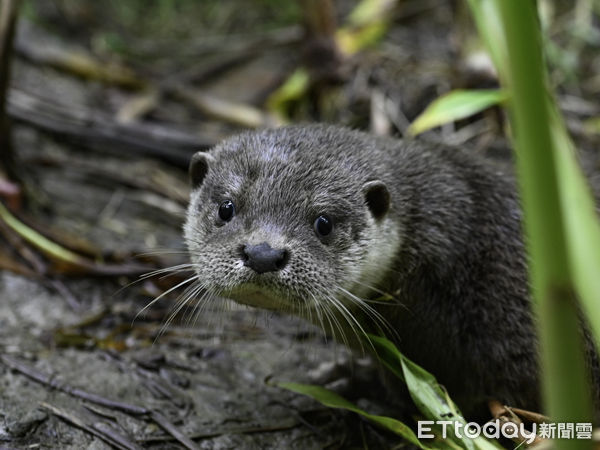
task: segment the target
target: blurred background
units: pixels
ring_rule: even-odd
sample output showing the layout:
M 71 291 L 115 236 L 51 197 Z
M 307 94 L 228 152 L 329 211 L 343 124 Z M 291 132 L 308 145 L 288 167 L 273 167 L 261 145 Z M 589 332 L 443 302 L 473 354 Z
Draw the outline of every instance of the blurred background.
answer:
M 145 310 L 146 305 L 188 277 L 176 268 L 187 261 L 181 233 L 188 196 L 187 165 L 192 154 L 242 130 L 306 122 L 329 122 L 387 135 L 406 137 L 411 123 L 438 97 L 458 89 L 496 89 L 497 74 L 479 39 L 465 2 L 446 0 L 143 0 L 0 0 L 0 38 L 0 446 L 11 448 L 389 448 L 402 442 L 354 416 L 320 406 L 313 401 L 269 385 L 269 378 L 329 384 L 372 412 L 393 412 L 375 385 L 350 389 L 346 375 L 371 370 L 368 362 L 352 359 L 345 349 L 334 345 L 310 326 L 290 318 L 223 304 L 217 311 L 177 306 L 183 288 L 174 288 Z M 597 170 L 600 133 L 600 2 L 596 0 L 539 0 L 538 4 L 550 79 L 570 132 L 589 168 Z M 493 106 L 424 132 L 421 139 L 463 146 L 496 159 L 500 165 L 510 163 L 506 118 L 501 108 Z M 143 274 L 169 267 L 176 269 L 140 279 Z

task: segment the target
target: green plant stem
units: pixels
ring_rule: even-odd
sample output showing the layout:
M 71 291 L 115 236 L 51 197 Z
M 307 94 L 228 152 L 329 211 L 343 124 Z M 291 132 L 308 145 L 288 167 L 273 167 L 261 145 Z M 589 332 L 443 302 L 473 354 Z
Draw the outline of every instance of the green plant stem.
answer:
M 544 396 L 549 415 L 558 422 L 578 422 L 591 421 L 591 407 L 581 342 L 578 314 L 569 266 L 566 232 L 563 218 L 557 164 L 557 153 L 568 149 L 558 148 L 552 138 L 551 126 L 558 116 L 551 113 L 553 104 L 548 95 L 535 6 L 535 2 L 519 0 L 498 0 L 498 4 L 506 40 L 509 64 L 504 70 L 510 94 L 509 106 L 516 147 L 518 173 L 522 199 L 528 248 L 531 260 L 530 273 L 541 340 Z M 590 442 L 581 440 L 557 441 L 557 448 L 571 449 L 591 448 Z

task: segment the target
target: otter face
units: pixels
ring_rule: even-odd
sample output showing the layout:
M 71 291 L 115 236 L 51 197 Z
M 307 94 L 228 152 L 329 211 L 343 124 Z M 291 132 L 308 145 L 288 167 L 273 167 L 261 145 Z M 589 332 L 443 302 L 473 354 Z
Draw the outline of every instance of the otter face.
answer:
M 344 149 L 335 137 L 321 132 L 307 133 L 305 127 L 244 134 L 226 141 L 211 152 L 195 154 L 190 165 L 190 175 L 193 189 L 185 226 L 185 236 L 197 278 L 197 292 L 204 291 L 206 297 L 227 297 L 244 304 L 296 314 L 325 326 L 338 316 L 352 322 L 353 311 L 372 309 L 363 299 L 374 294 L 381 276 L 391 265 L 399 243 L 399 230 L 389 218 L 392 203 L 387 185 L 373 176 L 366 157 L 356 157 L 357 150 Z

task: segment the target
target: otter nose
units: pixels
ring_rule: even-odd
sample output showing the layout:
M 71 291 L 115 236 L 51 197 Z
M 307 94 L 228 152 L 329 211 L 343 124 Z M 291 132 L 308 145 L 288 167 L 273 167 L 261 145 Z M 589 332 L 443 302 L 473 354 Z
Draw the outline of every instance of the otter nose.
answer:
M 244 264 L 260 274 L 267 272 L 271 272 L 281 270 L 286 265 L 288 258 L 288 252 L 284 249 L 273 249 L 268 243 L 264 242 L 257 245 L 245 245 L 242 250 L 244 259 Z

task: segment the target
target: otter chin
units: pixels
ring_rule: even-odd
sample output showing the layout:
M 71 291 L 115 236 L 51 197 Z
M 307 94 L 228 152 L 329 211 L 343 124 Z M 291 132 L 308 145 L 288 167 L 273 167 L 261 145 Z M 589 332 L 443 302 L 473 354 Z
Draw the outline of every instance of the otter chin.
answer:
M 286 305 L 286 302 L 284 298 L 271 290 L 262 286 L 249 283 L 243 283 L 237 287 L 224 291 L 220 292 L 220 296 L 233 300 L 241 304 L 268 310 L 279 311 L 283 309 L 292 309 L 293 305 Z
M 377 137 L 340 127 L 319 124 L 243 133 L 224 141 L 209 152 L 195 153 L 190 164 L 192 191 L 184 232 L 195 273 L 193 292 L 203 293 L 197 301 L 226 297 L 247 305 L 294 314 L 309 320 L 345 343 L 356 344 L 368 332 L 384 332 L 405 355 L 435 375 L 468 417 L 486 417 L 488 400 L 536 411 L 539 407 L 538 345 L 530 304 L 525 250 L 521 233 L 521 210 L 511 175 L 502 173 L 496 165 L 466 150 L 419 142 Z M 600 383 L 597 355 L 588 351 L 590 370 L 596 389 Z

